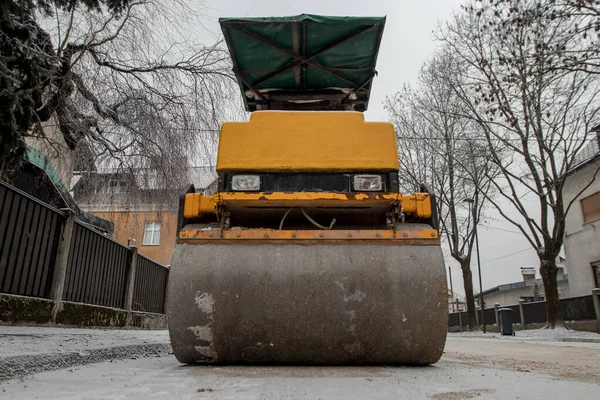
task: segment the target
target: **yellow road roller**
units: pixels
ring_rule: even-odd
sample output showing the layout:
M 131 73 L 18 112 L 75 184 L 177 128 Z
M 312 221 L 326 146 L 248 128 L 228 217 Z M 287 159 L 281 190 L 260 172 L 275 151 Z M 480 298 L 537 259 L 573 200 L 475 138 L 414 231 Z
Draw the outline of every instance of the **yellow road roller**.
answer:
M 174 354 L 181 363 L 331 365 L 404 364 L 420 365 L 438 362 L 446 340 L 448 311 L 446 278 L 437 223 L 435 198 L 423 185 L 416 194 L 399 193 L 397 144 L 393 126 L 386 122 L 365 122 L 363 112 L 367 108 L 385 17 L 329 17 L 304 14 L 292 17 L 264 18 L 225 18 L 220 21 L 247 110 L 252 113 L 248 122 L 225 122 L 221 128 L 216 167 L 218 179 L 215 191 L 198 191 L 192 187 L 181 197 L 177 240 L 168 281 L 167 310 L 170 336 Z

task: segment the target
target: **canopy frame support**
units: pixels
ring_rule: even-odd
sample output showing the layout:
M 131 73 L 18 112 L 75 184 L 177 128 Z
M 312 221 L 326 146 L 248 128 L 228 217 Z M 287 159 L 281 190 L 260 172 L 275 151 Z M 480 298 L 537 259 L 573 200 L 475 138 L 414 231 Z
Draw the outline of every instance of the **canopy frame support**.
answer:
M 221 22 L 222 27 L 234 66 L 233 71 L 238 80 L 243 93 L 245 102 L 251 97 L 246 90 L 250 91 L 254 94 L 252 104 L 256 109 L 311 109 L 320 110 L 365 109 L 370 91 L 370 85 L 376 73 L 375 68 L 375 62 L 383 30 L 384 19 L 380 22 L 363 25 L 348 34 L 308 55 L 307 52 L 307 19 L 291 22 L 292 42 L 291 49 L 287 47 L 248 29 L 249 25 L 256 24 L 261 22 L 240 20 L 226 21 Z M 245 36 L 272 48 L 292 58 L 287 64 L 275 69 L 256 70 L 252 71 L 239 68 L 234 56 L 229 33 L 232 29 Z M 346 67 L 338 68 L 322 64 L 316 58 L 362 35 L 378 28 L 376 45 L 372 64 L 368 66 Z M 317 69 L 324 72 L 339 81 L 344 82 L 348 86 L 332 87 L 323 87 L 319 89 L 308 89 L 307 74 L 308 69 Z M 284 88 L 278 89 L 261 90 L 260 87 L 272 79 L 291 70 L 295 70 L 292 83 L 295 89 Z M 368 78 L 359 82 L 344 75 L 345 72 L 360 72 L 370 72 Z M 264 71 L 265 75 L 250 79 L 249 75 L 261 74 Z M 307 96 L 299 96 L 301 91 Z M 367 96 L 366 101 L 363 94 Z

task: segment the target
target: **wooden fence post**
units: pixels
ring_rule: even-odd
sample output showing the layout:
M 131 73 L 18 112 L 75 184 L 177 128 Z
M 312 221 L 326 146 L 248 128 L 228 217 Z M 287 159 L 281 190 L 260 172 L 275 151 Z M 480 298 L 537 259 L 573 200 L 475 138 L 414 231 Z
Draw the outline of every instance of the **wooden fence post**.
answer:
M 597 328 L 598 333 L 600 333 L 600 288 L 594 288 L 592 291 L 592 295 L 594 304 L 595 314 L 596 314 Z
M 132 311 L 135 282 L 136 269 L 138 248 L 135 246 L 129 246 L 131 253 L 130 264 L 129 264 L 127 280 L 126 286 L 126 290 L 125 303 L 123 308 L 128 311 Z
M 519 301 L 519 309 L 521 321 L 522 329 L 525 330 L 526 330 L 526 324 L 524 310 L 524 301 L 525 300 L 521 299 Z
M 73 230 L 75 219 L 75 213 L 70 209 L 60 209 L 65 215 L 65 220 L 62 235 L 59 241 L 56 256 L 53 275 L 49 298 L 57 302 L 62 302 L 65 283 L 67 269 L 67 265 L 72 239 Z

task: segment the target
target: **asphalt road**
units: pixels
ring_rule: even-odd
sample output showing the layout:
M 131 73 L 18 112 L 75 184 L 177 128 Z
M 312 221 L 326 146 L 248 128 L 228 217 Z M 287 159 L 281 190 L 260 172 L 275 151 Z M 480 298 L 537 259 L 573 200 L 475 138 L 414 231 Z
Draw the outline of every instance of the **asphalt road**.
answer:
M 423 399 L 446 400 L 473 399 L 596 399 L 600 390 L 600 343 L 541 343 L 468 338 L 450 338 L 447 343 L 445 355 L 437 365 L 426 367 L 265 367 L 181 366 L 172 356 L 100 363 L 78 368 L 38 374 L 22 380 L 14 380 L 0 384 L 0 398 L 13 399 L 276 399 L 284 398 L 299 399 Z

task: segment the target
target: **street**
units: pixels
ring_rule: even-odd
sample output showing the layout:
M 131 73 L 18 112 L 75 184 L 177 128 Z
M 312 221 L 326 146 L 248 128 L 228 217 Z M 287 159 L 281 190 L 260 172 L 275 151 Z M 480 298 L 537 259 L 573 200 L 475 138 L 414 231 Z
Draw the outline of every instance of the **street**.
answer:
M 502 339 L 470 337 L 451 335 L 447 341 L 445 355 L 437 365 L 426 367 L 258 367 L 234 366 L 183 366 L 170 356 L 107 362 L 44 373 L 0 383 L 0 397 L 8 399 L 167 399 L 276 399 L 283 398 L 306 399 L 328 398 L 421 399 L 449 400 L 470 399 L 541 399 L 568 398 L 588 399 L 597 398 L 600 387 L 600 343 L 523 341 L 518 339 Z

